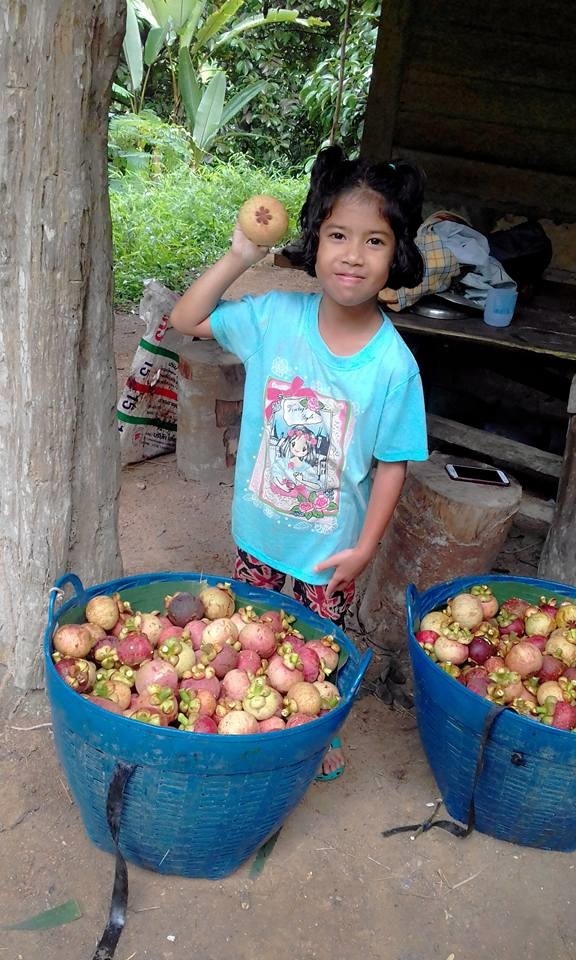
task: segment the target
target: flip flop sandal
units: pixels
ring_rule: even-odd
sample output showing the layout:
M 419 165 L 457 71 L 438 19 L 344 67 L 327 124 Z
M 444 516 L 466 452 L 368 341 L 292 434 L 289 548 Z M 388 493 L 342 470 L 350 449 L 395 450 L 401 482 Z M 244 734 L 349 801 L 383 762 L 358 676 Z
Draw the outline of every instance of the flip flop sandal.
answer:
M 344 765 L 341 765 L 332 771 L 327 773 L 320 773 L 314 777 L 314 781 L 331 781 L 336 779 L 341 776 L 344 771 Z M 340 749 L 342 745 L 339 737 L 334 737 L 329 746 L 327 753 L 331 750 L 336 749 Z

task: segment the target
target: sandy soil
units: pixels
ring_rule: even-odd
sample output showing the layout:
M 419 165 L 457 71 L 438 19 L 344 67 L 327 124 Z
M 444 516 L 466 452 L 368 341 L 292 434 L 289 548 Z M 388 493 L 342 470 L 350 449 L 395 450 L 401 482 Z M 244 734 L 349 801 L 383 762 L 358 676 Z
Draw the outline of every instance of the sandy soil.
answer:
M 223 881 L 186 880 L 129 867 L 130 897 L 127 924 L 116 953 L 117 960 L 175 960 L 192 955 L 197 960 L 243 960 L 272 955 L 278 960 L 324 960 L 362 956 L 368 960 L 476 960 L 501 956 L 513 960 L 576 956 L 574 893 L 576 855 L 518 847 L 475 832 L 465 841 L 435 829 L 412 839 L 409 833 L 383 839 L 381 830 L 426 819 L 438 792 L 421 747 L 412 710 L 390 707 L 367 691 L 358 701 L 344 730 L 348 761 L 346 775 L 332 783 L 314 783 L 286 823 L 261 875 L 252 876 L 249 862 Z M 3 882 L 0 888 L 0 924 L 11 924 L 75 897 L 83 915 L 68 925 L 45 931 L 5 931 L 0 944 L 0 960 L 90 960 L 105 924 L 114 871 L 113 858 L 90 844 L 55 756 L 48 703 L 41 691 L 24 697 L 0 676 L 0 840 Z M 215 488 L 178 477 L 174 455 L 124 469 L 120 520 L 123 557 L 126 573 L 165 570 L 197 570 L 228 575 L 233 551 L 228 528 L 230 484 Z M 542 531 L 515 527 L 497 566 L 534 576 Z M 138 315 L 127 312 L 117 317 L 117 354 L 120 382 L 142 331 Z M 252 271 L 247 281 L 255 291 L 274 285 L 314 284 L 304 276 L 275 270 L 266 262 Z

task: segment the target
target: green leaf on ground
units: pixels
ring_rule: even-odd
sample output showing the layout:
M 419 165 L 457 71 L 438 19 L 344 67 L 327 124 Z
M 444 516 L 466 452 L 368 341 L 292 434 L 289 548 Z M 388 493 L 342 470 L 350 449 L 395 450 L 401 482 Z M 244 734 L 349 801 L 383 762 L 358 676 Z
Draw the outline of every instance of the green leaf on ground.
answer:
M 2 929 L 7 930 L 31 930 L 48 929 L 66 924 L 80 918 L 82 914 L 79 904 L 75 899 L 70 899 L 64 903 L 23 920 L 12 924 L 3 926 Z
M 281 826 L 259 849 L 256 854 L 253 862 L 250 868 L 249 875 L 250 879 L 254 879 L 261 874 L 267 861 L 275 846 L 282 828 Z

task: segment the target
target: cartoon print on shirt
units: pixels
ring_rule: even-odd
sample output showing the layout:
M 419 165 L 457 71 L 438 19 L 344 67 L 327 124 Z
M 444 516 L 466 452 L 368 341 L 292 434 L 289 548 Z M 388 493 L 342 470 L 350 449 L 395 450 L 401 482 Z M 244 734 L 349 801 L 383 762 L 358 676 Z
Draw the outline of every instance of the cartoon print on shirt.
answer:
M 296 496 L 299 488 L 308 487 L 319 489 L 321 484 L 321 477 L 325 470 L 325 458 L 320 453 L 319 437 L 312 431 L 306 427 L 298 425 L 289 429 L 287 433 L 277 442 L 275 458 L 272 467 L 272 485 L 281 494 Z
M 352 421 L 350 405 L 345 401 L 324 396 L 305 386 L 301 378 L 296 377 L 290 382 L 272 378 L 267 381 L 264 400 L 264 418 L 265 426 L 255 466 L 250 481 L 250 489 L 262 503 L 283 513 L 289 513 L 302 520 L 331 522 L 339 510 L 340 486 L 345 450 L 349 443 Z

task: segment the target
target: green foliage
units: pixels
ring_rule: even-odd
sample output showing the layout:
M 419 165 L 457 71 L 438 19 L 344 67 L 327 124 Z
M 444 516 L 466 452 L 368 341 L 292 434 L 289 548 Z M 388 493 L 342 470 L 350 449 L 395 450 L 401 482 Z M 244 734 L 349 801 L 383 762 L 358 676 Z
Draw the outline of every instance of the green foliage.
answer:
M 143 83 L 143 59 L 138 21 L 133 4 L 127 3 L 127 9 L 125 34 L 123 42 L 123 53 L 128 69 L 132 91 L 137 92 Z
M 194 162 L 200 163 L 221 136 L 225 126 L 265 89 L 266 82 L 260 78 L 245 83 L 225 105 L 224 101 L 227 85 L 227 78 L 219 63 L 212 59 L 215 49 L 225 48 L 244 34 L 289 24 L 300 29 L 319 29 L 326 25 L 317 17 L 301 18 L 297 10 L 275 8 L 263 13 L 259 5 L 252 14 L 246 17 L 244 8 L 251 0 L 224 0 L 220 3 L 208 0 L 127 0 L 127 26 L 123 46 L 124 63 L 117 78 L 116 104 L 123 107 L 128 99 L 133 114 L 139 112 L 144 105 L 147 86 L 155 64 L 162 64 L 170 73 L 173 96 L 171 119 L 186 122 L 191 132 Z M 203 87 L 202 79 L 209 73 L 207 87 Z M 145 39 L 141 39 L 139 17 Z
M 264 18 L 262 0 L 128 0 L 134 14 L 138 16 L 141 40 L 139 48 L 132 24 L 124 46 L 125 57 L 118 70 L 116 80 L 116 109 L 137 112 L 145 105 L 164 118 L 187 124 L 193 131 L 196 111 L 209 81 L 218 69 L 226 73 L 226 98 L 219 127 L 209 147 L 201 148 L 196 156 L 204 158 L 206 150 L 224 160 L 241 150 L 254 162 L 262 166 L 282 159 L 288 169 L 299 169 L 306 158 L 312 155 L 328 139 L 333 121 L 338 80 L 340 44 L 344 18 L 344 0 L 298 0 L 298 12 L 270 7 L 268 18 Z M 345 81 L 337 138 L 350 151 L 358 149 L 376 39 L 379 0 L 354 0 L 347 46 Z M 143 76 L 140 90 L 135 93 L 131 75 L 137 80 L 140 72 Z
M 290 178 L 273 169 L 265 172 L 247 163 L 245 159 L 237 156 L 229 163 L 206 164 L 193 169 L 183 163 L 161 175 L 142 175 L 128 172 L 122 176 L 115 169 L 110 194 L 113 229 L 115 286 L 116 305 L 138 300 L 142 293 L 143 281 L 148 278 L 158 279 L 174 290 L 181 291 L 197 272 L 213 262 L 227 250 L 239 207 L 250 195 L 269 192 L 283 201 L 289 213 L 291 236 L 297 234 L 297 219 L 308 185 L 307 177 Z
M 113 181 L 119 188 L 118 175 L 128 171 L 139 172 L 144 176 L 167 172 L 180 165 L 192 162 L 192 147 L 190 135 L 185 128 L 164 122 L 150 110 L 145 110 L 136 115 L 131 113 L 112 116 L 109 123 L 108 153 Z
M 346 45 L 345 74 L 341 104 L 335 139 L 350 151 L 357 149 L 361 138 L 363 120 L 371 75 L 378 23 L 379 3 L 375 0 L 365 0 L 353 18 Z M 328 57 L 320 61 L 304 82 L 301 92 L 301 101 L 311 123 L 318 132 L 319 141 L 324 141 L 330 136 L 336 102 L 340 68 L 339 49 L 334 49 Z
M 215 148 L 219 156 L 225 158 L 232 152 L 241 149 L 255 162 L 262 165 L 283 158 L 289 166 L 298 168 L 327 141 L 331 131 L 336 103 L 341 39 L 344 19 L 342 0 L 300 0 L 301 16 L 318 15 L 329 24 L 325 29 L 301 31 L 280 27 L 274 31 L 255 33 L 248 43 L 240 37 L 216 52 L 233 90 L 255 76 L 265 77 L 268 85 L 256 102 L 245 109 L 227 139 L 218 141 Z M 353 6 L 346 51 L 345 82 L 336 139 L 352 152 L 358 149 L 376 39 L 379 0 L 358 0 Z M 259 0 L 247 0 L 247 8 L 259 10 Z
M 263 20 L 261 0 L 129 0 L 138 23 L 132 19 L 124 50 L 125 58 L 116 75 L 115 95 L 118 113 L 111 118 L 109 143 L 110 195 L 113 223 L 116 304 L 138 300 L 145 279 L 153 276 L 177 291 L 183 289 L 193 276 L 226 251 L 239 206 L 254 193 L 271 193 L 283 200 L 290 214 L 292 237 L 309 181 L 300 171 L 330 134 L 336 97 L 343 12 L 342 0 L 299 0 L 299 14 L 274 7 L 274 29 Z M 356 0 L 347 46 L 346 75 L 337 139 L 352 151 L 358 149 L 376 36 L 378 0 Z M 320 15 L 329 26 L 316 27 Z M 186 118 L 186 124 L 165 121 Z

